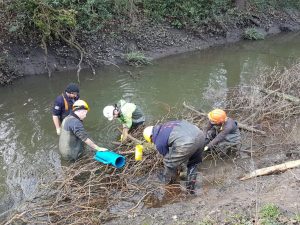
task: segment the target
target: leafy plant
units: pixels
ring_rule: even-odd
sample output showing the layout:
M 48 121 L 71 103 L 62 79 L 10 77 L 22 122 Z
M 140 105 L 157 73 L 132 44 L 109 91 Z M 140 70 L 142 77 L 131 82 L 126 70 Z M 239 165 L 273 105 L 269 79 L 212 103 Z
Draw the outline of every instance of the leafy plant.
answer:
M 274 225 L 278 223 L 276 222 L 279 217 L 281 213 L 280 212 L 279 207 L 273 204 L 265 204 L 260 210 L 261 224 L 264 225 Z
M 125 58 L 126 62 L 130 65 L 137 66 L 143 65 L 150 64 L 150 59 L 148 58 L 142 53 L 138 51 L 134 52 L 132 52 L 125 54 Z
M 255 28 L 247 28 L 244 33 L 243 36 L 244 39 L 253 40 L 261 40 L 265 38 L 264 34 L 260 32 Z

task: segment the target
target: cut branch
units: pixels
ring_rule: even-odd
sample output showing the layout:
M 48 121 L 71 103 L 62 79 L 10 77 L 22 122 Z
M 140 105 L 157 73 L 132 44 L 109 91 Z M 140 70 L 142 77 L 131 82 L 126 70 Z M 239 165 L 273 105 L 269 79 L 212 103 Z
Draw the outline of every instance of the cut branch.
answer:
M 277 97 L 280 98 L 282 98 L 295 104 L 300 104 L 300 99 L 294 96 L 283 93 L 280 92 L 267 89 L 260 89 L 261 92 L 268 94 L 268 95 L 273 94 Z
M 300 160 L 295 160 L 297 161 L 291 161 L 281 164 L 264 168 L 260 169 L 258 169 L 248 174 L 241 178 L 240 179 L 241 181 L 245 180 L 259 176 L 271 174 L 273 173 L 286 171 L 288 169 L 294 168 L 300 166 Z

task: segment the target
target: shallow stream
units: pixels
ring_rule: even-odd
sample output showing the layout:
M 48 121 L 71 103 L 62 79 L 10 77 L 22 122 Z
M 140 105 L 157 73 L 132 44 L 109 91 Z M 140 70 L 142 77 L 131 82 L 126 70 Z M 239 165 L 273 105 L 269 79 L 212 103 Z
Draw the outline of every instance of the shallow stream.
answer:
M 257 42 L 244 41 L 237 43 L 178 55 L 155 60 L 151 65 L 139 68 L 110 66 L 97 70 L 94 76 L 89 69 L 82 71 L 80 75 L 80 98 L 87 101 L 91 109 L 84 123 L 86 129 L 95 142 L 102 146 L 112 148 L 111 141 L 115 140 L 119 134 L 116 130 L 118 123 L 107 121 L 102 115 L 102 110 L 105 105 L 114 103 L 121 98 L 128 99 L 141 106 L 146 116 L 148 121 L 154 121 L 170 111 L 175 112 L 182 109 L 182 103 L 185 101 L 197 108 L 208 110 L 214 107 L 222 107 L 228 88 L 249 83 L 251 79 L 261 72 L 264 68 L 278 66 L 287 67 L 300 60 L 300 33 L 293 33 L 289 34 L 283 34 Z M 51 107 L 56 96 L 62 93 L 68 82 L 77 82 L 76 72 L 62 72 L 53 74 L 49 79 L 48 75 L 32 76 L 16 81 L 14 85 L 0 88 L 0 114 L 1 118 L 0 127 L 0 215 L 12 207 L 19 205 L 21 201 L 34 198 L 39 182 L 48 182 L 60 173 L 62 164 L 58 150 L 58 140 L 51 117 Z M 50 170 L 53 171 L 53 177 L 43 175 Z

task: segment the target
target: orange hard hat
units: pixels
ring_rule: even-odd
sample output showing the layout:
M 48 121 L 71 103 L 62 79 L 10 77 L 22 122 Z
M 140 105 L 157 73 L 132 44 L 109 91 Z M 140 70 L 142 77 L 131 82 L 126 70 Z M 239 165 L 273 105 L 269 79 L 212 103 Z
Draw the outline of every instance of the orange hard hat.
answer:
M 227 117 L 226 112 L 220 109 L 216 109 L 212 110 L 212 111 L 208 113 L 208 117 L 211 122 L 215 124 L 219 124 L 224 123 Z

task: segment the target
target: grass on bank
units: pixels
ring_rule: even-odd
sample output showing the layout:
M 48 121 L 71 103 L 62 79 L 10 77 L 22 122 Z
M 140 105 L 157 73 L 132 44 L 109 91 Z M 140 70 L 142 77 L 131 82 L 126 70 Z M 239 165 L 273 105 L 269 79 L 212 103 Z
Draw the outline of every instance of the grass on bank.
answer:
M 258 224 L 263 225 L 269 225 L 290 224 L 298 224 L 300 221 L 300 214 L 296 214 L 291 216 L 285 216 L 278 206 L 272 203 L 268 203 L 264 205 L 259 209 L 259 211 Z M 226 224 L 235 225 L 253 225 L 255 221 L 255 218 L 253 218 L 247 215 L 237 214 L 234 213 L 230 215 L 223 220 L 225 221 L 219 221 L 215 220 L 208 216 L 198 223 L 198 225 L 213 225 L 218 224 L 221 222 Z
M 136 51 L 132 52 L 131 52 L 124 55 L 125 59 L 125 60 L 129 65 L 136 66 L 146 65 L 151 63 L 149 58 L 145 56 L 142 52 Z
M 243 37 L 244 39 L 251 40 L 263 40 L 265 37 L 265 35 L 255 28 L 247 28 L 244 32 Z

